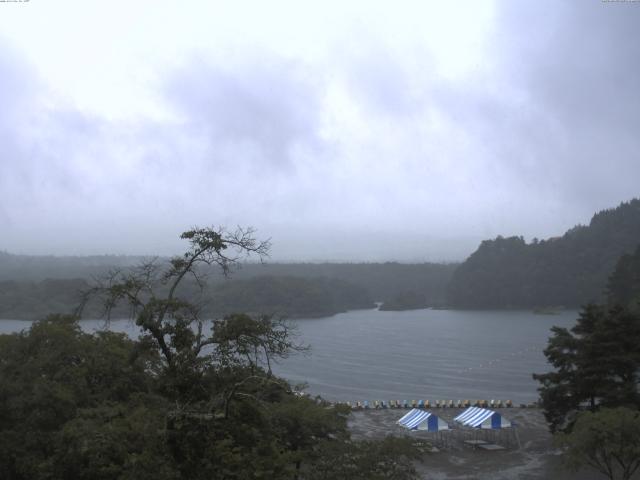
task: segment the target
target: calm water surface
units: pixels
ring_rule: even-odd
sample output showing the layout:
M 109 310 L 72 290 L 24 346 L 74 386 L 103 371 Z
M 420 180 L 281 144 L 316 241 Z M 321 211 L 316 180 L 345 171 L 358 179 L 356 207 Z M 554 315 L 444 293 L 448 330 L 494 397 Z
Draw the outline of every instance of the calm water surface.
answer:
M 295 383 L 309 383 L 308 393 L 321 395 L 329 400 L 354 401 L 358 400 L 421 399 L 510 399 L 517 403 L 537 400 L 537 383 L 532 380 L 531 373 L 548 371 L 549 367 L 542 352 L 547 342 L 551 325 L 572 326 L 578 316 L 576 311 L 565 311 L 558 315 L 536 315 L 527 311 L 484 311 L 418 310 L 402 312 L 382 312 L 375 310 L 358 310 L 325 318 L 293 320 L 298 327 L 299 341 L 311 345 L 311 353 L 307 356 L 297 355 L 280 363 L 275 369 L 277 373 Z M 0 332 L 5 333 L 28 328 L 30 322 L 1 320 Z M 136 336 L 138 331 L 136 326 L 127 321 L 112 321 L 110 328 Z M 103 321 L 82 321 L 83 329 L 93 331 L 103 327 Z
M 310 392 L 333 400 L 414 399 L 510 399 L 515 402 L 529 402 L 537 399 L 537 383 L 532 380 L 531 373 L 548 371 L 549 367 L 543 354 L 552 325 L 573 326 L 578 312 L 568 311 L 558 315 L 536 315 L 530 312 L 429 310 L 418 310 L 402 312 L 382 312 L 374 310 L 346 312 L 329 318 L 297 320 L 301 341 L 311 344 L 311 357 L 293 357 L 279 366 L 278 372 L 293 382 L 308 382 Z

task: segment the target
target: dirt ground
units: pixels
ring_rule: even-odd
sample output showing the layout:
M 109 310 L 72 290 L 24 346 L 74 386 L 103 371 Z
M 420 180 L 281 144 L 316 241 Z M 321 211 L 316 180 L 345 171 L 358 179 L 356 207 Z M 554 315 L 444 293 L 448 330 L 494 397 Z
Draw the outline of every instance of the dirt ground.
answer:
M 475 433 L 459 429 L 441 433 L 440 437 L 428 432 L 408 431 L 395 423 L 408 411 L 403 409 L 365 410 L 353 411 L 348 423 L 354 439 L 375 438 L 382 438 L 387 435 L 404 436 L 428 441 L 435 445 L 437 450 L 424 455 L 423 461 L 415 465 L 423 479 L 437 480 L 448 479 L 464 479 L 519 480 L 542 479 L 593 480 L 606 478 L 591 470 L 572 473 L 562 468 L 560 452 L 553 447 L 552 440 L 541 410 L 534 408 L 497 409 L 506 418 L 516 425 L 517 439 L 515 434 L 487 432 Z M 474 448 L 464 442 L 475 438 L 482 439 L 507 447 L 503 450 L 489 451 Z M 455 427 L 453 420 L 462 410 L 455 408 L 431 410 L 449 423 L 450 427 Z

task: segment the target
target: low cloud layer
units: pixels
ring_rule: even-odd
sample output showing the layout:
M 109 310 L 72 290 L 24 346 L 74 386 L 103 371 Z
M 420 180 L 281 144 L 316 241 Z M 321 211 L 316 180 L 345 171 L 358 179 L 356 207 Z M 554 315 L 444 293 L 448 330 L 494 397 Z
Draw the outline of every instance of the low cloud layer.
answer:
M 639 195 L 640 55 L 635 26 L 640 22 L 639 4 L 554 2 L 501 2 L 489 17 L 488 27 L 468 40 L 469 61 L 449 65 L 437 38 L 424 43 L 413 37 L 399 42 L 379 30 L 353 23 L 353 29 L 322 38 L 324 54 L 303 54 L 251 42 L 220 50 L 210 46 L 180 50 L 179 60 L 143 64 L 150 73 L 138 86 L 150 108 L 120 116 L 84 105 L 48 81 L 36 59 L 22 54 L 19 36 L 10 35 L 0 51 L 0 140 L 3 146 L 0 162 L 0 249 L 22 253 L 84 254 L 89 253 L 173 253 L 181 249 L 177 234 L 194 224 L 254 225 L 262 236 L 273 238 L 275 260 L 460 260 L 473 251 L 482 238 L 521 234 L 528 238 L 554 236 L 602 209 Z

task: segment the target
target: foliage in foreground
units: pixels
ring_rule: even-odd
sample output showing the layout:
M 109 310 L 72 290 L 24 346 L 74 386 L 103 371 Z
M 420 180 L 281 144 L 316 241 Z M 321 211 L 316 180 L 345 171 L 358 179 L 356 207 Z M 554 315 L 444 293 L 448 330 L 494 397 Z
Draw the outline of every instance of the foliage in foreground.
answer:
M 587 411 L 580 414 L 570 434 L 558 434 L 557 439 L 558 444 L 565 449 L 565 465 L 576 472 L 585 466 L 591 467 L 606 476 L 611 480 L 618 478 L 625 480 L 629 480 L 640 467 L 640 411 L 621 407 L 614 409 L 602 409 L 595 413 Z
M 413 462 L 420 459 L 420 452 L 411 439 L 389 436 L 381 441 L 364 441 L 342 444 L 335 442 L 324 442 L 313 453 L 314 461 L 304 477 L 310 480 L 399 480 L 417 477 Z
M 640 365 L 640 315 L 618 307 L 587 305 L 580 314 L 577 324 L 571 329 L 552 327 L 553 334 L 545 351 L 547 358 L 555 370 L 549 373 L 533 375 L 541 384 L 539 391 L 546 418 L 552 431 L 570 430 L 576 415 L 582 409 L 596 410 L 601 407 L 626 406 L 640 408 L 640 395 L 637 388 Z
M 191 246 L 183 256 L 172 258 L 168 269 L 148 261 L 132 271 L 111 273 L 86 293 L 85 302 L 100 300 L 107 314 L 121 304 L 127 305 L 142 334 L 136 341 L 111 332 L 84 333 L 75 317 L 55 315 L 34 324 L 28 332 L 0 336 L 0 478 L 10 480 L 63 478 L 86 479 L 166 479 L 395 478 L 399 480 L 416 478 L 410 460 L 416 454 L 409 448 L 398 448 L 395 442 L 357 444 L 350 440 L 346 426 L 346 410 L 301 396 L 271 371 L 272 361 L 306 349 L 296 343 L 288 323 L 268 317 L 233 314 L 209 324 L 202 320 L 197 300 L 182 298 L 179 286 L 188 276 L 204 288 L 205 280 L 198 265 L 218 266 L 227 274 L 243 254 L 265 254 L 269 245 L 255 241 L 249 229 L 228 233 L 222 230 L 197 228 L 181 235 Z M 355 464 L 360 477 L 351 476 Z
M 112 478 L 126 471 L 131 477 L 146 478 L 145 472 L 150 468 L 160 471 L 167 469 L 164 459 L 165 448 L 158 442 L 158 432 L 164 428 L 164 414 L 171 405 L 153 390 L 154 373 L 159 365 L 158 355 L 120 334 L 105 332 L 89 335 L 82 332 L 72 317 L 52 316 L 33 325 L 28 332 L 0 336 L 0 477 L 4 479 L 57 478 Z

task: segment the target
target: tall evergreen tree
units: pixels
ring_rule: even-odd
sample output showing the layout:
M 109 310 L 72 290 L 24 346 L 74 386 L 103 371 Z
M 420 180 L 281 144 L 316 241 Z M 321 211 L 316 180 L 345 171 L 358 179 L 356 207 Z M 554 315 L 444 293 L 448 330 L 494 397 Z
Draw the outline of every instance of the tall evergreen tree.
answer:
M 547 347 L 544 352 L 555 371 L 543 374 L 533 374 L 534 379 L 541 383 L 539 390 L 546 417 L 553 431 L 570 429 L 579 410 L 586 408 L 594 412 L 602 406 L 612 407 L 625 406 L 640 408 L 640 395 L 638 391 L 640 368 L 640 309 L 636 308 L 634 293 L 638 287 L 637 279 L 640 275 L 640 247 L 633 256 L 627 254 L 621 258 L 609 281 L 609 299 L 611 303 L 607 305 L 588 304 L 581 312 L 576 325 L 570 329 L 554 327 Z

